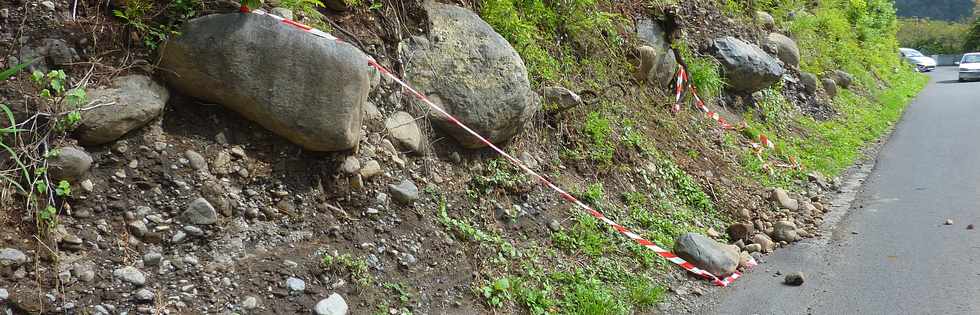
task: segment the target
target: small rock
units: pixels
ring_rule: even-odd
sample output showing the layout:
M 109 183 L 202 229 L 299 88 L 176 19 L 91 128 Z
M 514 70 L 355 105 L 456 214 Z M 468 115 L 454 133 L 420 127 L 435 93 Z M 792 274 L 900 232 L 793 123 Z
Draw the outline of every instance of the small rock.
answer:
M 751 212 L 747 209 L 745 208 L 741 208 L 736 213 L 738 218 L 742 220 L 749 220 L 753 217 L 752 216 Z
M 93 182 L 89 179 L 85 179 L 87 180 L 83 180 L 80 184 L 83 189 L 85 192 L 89 193 L 93 192 L 95 187 Z
M 422 134 L 414 117 L 410 114 L 401 110 L 388 118 L 385 122 L 385 126 L 386 128 L 393 138 L 397 140 L 405 146 L 415 152 L 420 152 L 422 145 Z
M 775 244 L 770 237 L 764 234 L 759 233 L 752 237 L 752 242 L 756 244 L 761 245 L 761 251 L 764 253 L 768 253 L 775 249 Z
M 756 14 L 756 20 L 764 27 L 770 29 L 774 28 L 775 24 L 775 20 L 774 19 L 769 13 L 761 11 L 757 11 Z
M 78 148 L 70 147 L 63 147 L 52 151 L 58 154 L 53 154 L 48 159 L 48 170 L 50 175 L 56 179 L 60 180 L 77 178 L 86 173 L 90 168 L 93 162 L 93 158 L 86 152 Z
M 144 265 L 147 266 L 154 266 L 158 265 L 161 261 L 162 260 L 162 256 L 160 253 L 156 252 L 149 252 L 145 254 L 144 253 L 143 259 Z
M 788 193 L 784 190 L 780 188 L 775 188 L 772 193 L 772 199 L 780 204 L 781 207 L 791 210 L 795 211 L 799 209 L 799 202 L 796 200 L 789 197 Z
M 328 298 L 322 300 L 317 303 L 314 309 L 317 315 L 346 315 L 348 312 L 348 306 L 346 302 L 342 296 L 336 293 L 332 293 Z
M 950 219 L 946 219 L 944 223 L 944 225 L 953 225 L 954 223 L 954 221 Z
M 529 153 L 527 152 L 522 152 L 519 157 L 520 160 L 528 167 L 532 169 L 536 169 L 538 166 L 538 162 L 536 158 Z
M 242 308 L 246 310 L 250 310 L 255 309 L 258 305 L 258 300 L 256 297 L 252 296 L 248 296 L 242 301 L 241 306 Z
M 18 266 L 27 262 L 27 257 L 24 253 L 19 250 L 11 248 L 4 248 L 0 250 L 0 267 L 14 267 Z
M 414 203 L 415 201 L 419 199 L 419 189 L 413 181 L 406 179 L 396 185 L 392 184 L 388 186 L 390 192 L 393 198 L 397 201 L 408 204 Z
M 381 167 L 378 161 L 372 160 L 368 160 L 360 170 L 360 174 L 363 179 L 369 179 L 381 173 Z
M 799 233 L 798 233 L 796 225 L 792 222 L 783 220 L 775 223 L 773 227 L 773 234 L 772 232 L 773 239 L 777 241 L 794 242 L 800 239 Z
M 155 298 L 155 294 L 151 291 L 147 289 L 141 289 L 135 293 L 134 296 L 135 300 L 138 302 L 144 303 L 153 301 Z
M 301 279 L 293 277 L 291 277 L 287 279 L 286 284 L 287 288 L 292 292 L 301 292 L 305 291 L 305 283 L 306 282 Z
M 0 288 L 0 302 L 5 302 L 8 298 L 9 300 L 9 293 L 6 289 Z
M 211 163 L 211 168 L 216 174 L 225 175 L 233 173 L 233 165 L 231 156 L 228 152 L 224 151 L 220 151 L 216 156 L 212 164 Z
M 727 228 L 727 231 L 730 238 L 734 240 L 743 240 L 748 238 L 754 231 L 752 224 L 748 223 L 734 223 Z
M 580 104 L 584 103 L 579 95 L 563 87 L 544 87 L 540 92 L 545 102 L 551 104 L 557 104 L 561 108 L 568 108 L 580 105 Z
M 784 283 L 791 286 L 799 286 L 803 284 L 805 280 L 804 275 L 802 272 L 794 272 L 786 275 L 784 279 Z
M 129 266 L 117 269 L 113 272 L 113 276 L 121 279 L 137 286 L 143 286 L 146 281 L 144 274 L 133 266 Z
M 968 224 L 970 225 L 967 225 L 966 229 L 969 230 L 973 230 L 975 228 L 973 224 Z
M 80 263 L 73 266 L 72 272 L 76 278 L 83 282 L 89 282 L 93 281 L 95 277 L 95 273 L 93 269 L 93 265 L 89 263 Z
M 361 168 L 360 162 L 356 156 L 348 156 L 342 164 L 340 169 L 345 173 L 350 174 L 354 174 L 358 172 Z
M 217 223 L 217 213 L 214 207 L 204 198 L 197 198 L 188 205 L 187 208 L 183 214 L 184 218 L 190 223 L 198 225 L 211 225 Z
M 184 152 L 184 157 L 188 160 L 190 165 L 194 170 L 203 171 L 208 171 L 208 165 L 206 159 L 200 154 L 193 150 L 189 150 Z
M 834 80 L 829 78 L 826 78 L 821 80 L 822 86 L 823 84 L 824 89 L 830 98 L 834 98 L 837 95 L 838 91 L 837 84 Z
M 190 225 L 188 225 L 183 227 L 183 231 L 188 234 L 190 235 L 199 237 L 204 235 L 204 231 L 200 228 Z
M 557 232 L 561 230 L 563 228 L 562 227 L 558 221 L 553 219 L 549 221 L 547 225 L 550 230 L 554 232 Z
M 753 259 L 753 258 L 749 252 L 743 251 L 741 251 L 739 257 L 739 267 L 742 268 L 746 268 L 750 267 L 750 263 Z
M 712 238 L 718 238 L 722 235 L 713 228 L 708 228 L 708 229 L 706 232 L 707 236 L 711 237 Z
M 762 245 L 760 244 L 750 244 L 745 246 L 746 251 L 750 252 L 748 253 L 761 252 L 762 250 Z
M 51 1 L 42 1 L 41 4 L 43 6 L 49 11 L 54 11 L 56 8 L 55 3 Z
M 187 235 L 185 232 L 181 231 L 177 231 L 174 235 L 171 240 L 171 243 L 177 244 L 182 242 L 186 239 Z

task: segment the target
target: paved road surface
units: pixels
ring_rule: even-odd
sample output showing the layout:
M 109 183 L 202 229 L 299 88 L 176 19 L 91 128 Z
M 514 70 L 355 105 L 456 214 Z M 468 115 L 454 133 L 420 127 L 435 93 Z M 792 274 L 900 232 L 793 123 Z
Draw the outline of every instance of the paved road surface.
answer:
M 956 83 L 956 68 L 940 68 L 932 75 L 932 82 L 909 108 L 888 142 L 882 147 L 875 166 L 846 212 L 828 239 L 812 240 L 778 251 L 729 289 L 716 290 L 715 302 L 700 314 L 980 314 L 980 82 Z M 804 271 L 808 277 L 803 287 L 782 286 L 782 276 L 774 277 L 775 272 Z M 966 230 L 967 224 L 977 224 L 978 230 Z M 947 218 L 955 221 L 953 226 L 942 225 Z

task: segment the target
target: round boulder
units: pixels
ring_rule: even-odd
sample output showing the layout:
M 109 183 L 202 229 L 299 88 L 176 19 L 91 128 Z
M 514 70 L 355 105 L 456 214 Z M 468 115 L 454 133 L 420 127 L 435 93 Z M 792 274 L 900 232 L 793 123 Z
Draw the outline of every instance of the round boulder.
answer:
M 430 31 L 427 38 L 413 37 L 406 42 L 406 78 L 433 102 L 493 143 L 506 142 L 522 131 L 540 105 L 538 97 L 531 89 L 528 73 L 521 58 L 511 45 L 474 12 L 458 6 L 426 1 L 424 5 L 430 22 Z M 441 114 L 434 111 L 428 115 L 434 125 L 447 133 L 466 148 L 480 148 L 486 145 Z
M 800 60 L 800 51 L 795 41 L 787 36 L 777 33 L 770 33 L 767 38 L 768 44 L 775 47 L 777 56 L 785 65 L 792 67 L 798 67 Z
M 818 86 L 818 78 L 814 74 L 806 72 L 800 72 L 800 80 L 804 87 L 805 92 L 812 95 L 816 93 Z
M 719 61 L 723 67 L 729 86 L 734 92 L 750 93 L 764 89 L 776 82 L 785 73 L 785 69 L 781 66 L 777 60 L 757 46 L 729 36 L 713 40 L 718 53 Z
M 169 97 L 168 90 L 145 75 L 130 75 L 117 78 L 112 82 L 112 87 L 91 90 L 87 92 L 89 99 L 104 104 L 111 104 L 87 111 L 82 115 L 82 119 L 76 131 L 79 142 L 85 145 L 100 145 L 114 141 L 129 132 L 145 125 L 160 115 Z

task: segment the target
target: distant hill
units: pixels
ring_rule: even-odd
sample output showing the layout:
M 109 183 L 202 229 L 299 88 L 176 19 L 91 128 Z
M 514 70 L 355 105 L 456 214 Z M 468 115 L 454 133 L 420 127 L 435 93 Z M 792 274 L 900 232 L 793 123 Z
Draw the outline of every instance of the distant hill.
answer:
M 895 0 L 897 12 L 900 17 L 920 17 L 938 20 L 955 21 L 959 21 L 971 17 L 975 4 L 974 0 Z

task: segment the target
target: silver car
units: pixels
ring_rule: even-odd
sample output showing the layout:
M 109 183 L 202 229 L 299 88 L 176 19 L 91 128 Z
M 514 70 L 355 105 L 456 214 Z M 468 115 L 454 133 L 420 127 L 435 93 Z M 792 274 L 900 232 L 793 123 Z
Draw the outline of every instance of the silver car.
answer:
M 959 81 L 964 82 L 962 81 L 975 80 L 980 79 L 980 53 L 968 53 L 963 55 L 963 56 L 959 63 Z
M 912 65 L 916 66 L 916 70 L 920 72 L 928 72 L 936 69 L 937 63 L 933 58 L 928 57 L 924 55 L 920 52 L 914 49 L 906 48 L 900 48 L 900 53 L 903 58 Z

